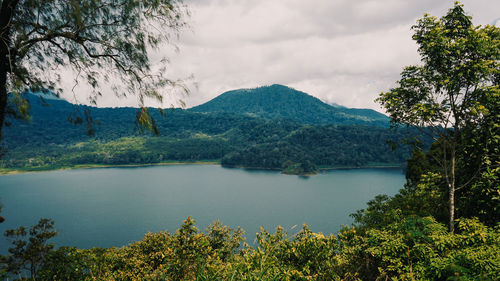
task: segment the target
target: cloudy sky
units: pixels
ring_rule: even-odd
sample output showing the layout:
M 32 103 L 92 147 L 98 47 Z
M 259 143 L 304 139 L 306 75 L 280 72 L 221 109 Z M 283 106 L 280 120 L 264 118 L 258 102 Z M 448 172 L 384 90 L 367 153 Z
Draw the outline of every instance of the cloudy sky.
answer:
M 171 60 L 169 75 L 174 79 L 194 76 L 188 83 L 192 94 L 182 98 L 189 107 L 205 102 L 228 90 L 240 88 L 250 88 L 278 83 L 306 92 L 326 102 L 339 104 L 349 107 L 380 109 L 373 101 L 381 91 L 386 91 L 393 86 L 404 66 L 418 63 L 419 59 L 416 46 L 412 40 L 410 27 L 425 13 L 440 17 L 454 4 L 451 0 L 238 0 L 185 0 L 192 15 L 188 20 L 191 27 L 180 34 L 180 39 L 176 43 L 180 51 L 176 53 L 166 47 L 164 51 Z M 493 24 L 500 19 L 500 0 L 462 0 L 466 11 L 472 16 L 475 24 Z M 99 101 L 99 106 L 137 105 L 137 99 L 123 100 L 106 97 Z

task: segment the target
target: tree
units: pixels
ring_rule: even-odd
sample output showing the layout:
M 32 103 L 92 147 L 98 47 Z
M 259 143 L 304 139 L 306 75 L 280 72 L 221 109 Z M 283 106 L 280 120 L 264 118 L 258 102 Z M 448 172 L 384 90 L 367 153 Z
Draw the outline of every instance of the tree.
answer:
M 27 270 L 30 274 L 30 279 L 35 280 L 38 270 L 42 267 L 45 260 L 45 256 L 55 247 L 52 243 L 46 243 L 49 239 L 54 237 L 58 234 L 54 229 L 54 221 L 50 219 L 40 219 L 38 223 L 32 226 L 28 229 L 25 227 L 20 227 L 16 229 L 10 229 L 5 232 L 4 236 L 12 240 L 13 247 L 9 249 L 9 256 L 4 260 L 6 271 L 16 275 L 20 275 Z
M 458 152 L 463 151 L 463 132 L 481 126 L 484 119 L 497 114 L 488 110 L 489 106 L 484 101 L 498 99 L 500 75 L 500 29 L 493 26 L 473 26 L 470 16 L 466 15 L 461 4 L 457 2 L 441 19 L 426 15 L 412 27 L 414 31 L 413 39 L 417 42 L 422 65 L 405 67 L 396 87 L 383 94 L 376 100 L 383 105 L 390 117 L 393 125 L 415 126 L 432 135 L 435 141 L 440 141 L 443 158 L 438 160 L 447 185 L 449 200 L 449 231 L 454 232 L 455 210 L 455 192 L 467 186 L 468 182 L 456 186 Z
M 89 100 L 95 104 L 97 97 L 103 94 L 103 88 L 120 96 L 137 93 L 140 107 L 137 116 L 137 124 L 154 130 L 154 121 L 143 104 L 146 97 L 154 98 L 161 102 L 170 87 L 180 86 L 182 90 L 187 91 L 184 85 L 165 77 L 166 59 L 152 62 L 147 53 L 158 48 L 186 25 L 184 19 L 187 12 L 181 0 L 158 0 L 154 1 L 140 0 L 76 0 L 72 1 L 52 0 L 41 1 L 33 0 L 1 0 L 0 8 L 0 140 L 2 135 L 1 130 L 6 121 L 6 117 L 27 118 L 30 104 L 23 98 L 22 93 L 28 90 L 53 92 L 57 94 L 61 92 L 60 84 L 63 73 L 74 73 L 74 83 L 86 82 L 90 87 Z

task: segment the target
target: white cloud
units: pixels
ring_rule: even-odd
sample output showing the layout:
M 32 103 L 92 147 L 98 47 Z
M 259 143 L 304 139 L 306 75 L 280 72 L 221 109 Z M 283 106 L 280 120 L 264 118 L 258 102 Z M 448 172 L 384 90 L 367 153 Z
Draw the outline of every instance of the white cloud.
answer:
M 190 21 L 192 28 L 182 33 L 178 45 L 181 51 L 177 54 L 166 49 L 165 53 L 172 60 L 168 75 L 176 79 L 193 75 L 198 87 L 191 87 L 191 95 L 184 99 L 189 107 L 205 102 L 227 90 L 265 85 L 276 83 L 284 84 L 309 93 L 325 101 L 338 103 L 349 107 L 380 108 L 373 101 L 380 92 L 388 90 L 398 78 L 400 72 L 405 65 L 418 63 L 416 46 L 411 39 L 411 25 L 425 13 L 440 17 L 453 5 L 453 0 L 360 0 L 356 1 L 342 0 L 272 0 L 232 0 L 189 0 L 185 3 L 190 7 L 192 14 Z M 467 0 L 462 1 L 476 24 L 491 24 L 500 17 L 500 1 Z M 132 105 L 128 100 L 102 99 L 100 105 L 105 106 L 120 104 Z

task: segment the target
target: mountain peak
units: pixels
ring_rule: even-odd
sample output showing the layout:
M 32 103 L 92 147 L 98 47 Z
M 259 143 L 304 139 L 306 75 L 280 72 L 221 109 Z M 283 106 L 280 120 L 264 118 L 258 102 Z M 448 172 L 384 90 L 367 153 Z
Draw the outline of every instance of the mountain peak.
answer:
M 252 116 L 268 119 L 272 119 L 283 118 L 306 124 L 333 124 L 342 125 L 357 124 L 387 126 L 388 119 L 385 115 L 369 109 L 363 110 L 358 110 L 341 107 L 333 107 L 308 94 L 280 84 L 274 84 L 269 86 L 264 86 L 248 89 L 238 89 L 225 92 L 206 103 L 189 109 L 190 111 L 199 112 L 222 112 L 242 114 Z
M 293 90 L 297 91 L 296 90 L 290 87 L 280 84 L 273 84 L 269 86 L 262 86 L 262 88 L 267 88 L 265 87 L 274 88 L 284 88 L 292 90 Z

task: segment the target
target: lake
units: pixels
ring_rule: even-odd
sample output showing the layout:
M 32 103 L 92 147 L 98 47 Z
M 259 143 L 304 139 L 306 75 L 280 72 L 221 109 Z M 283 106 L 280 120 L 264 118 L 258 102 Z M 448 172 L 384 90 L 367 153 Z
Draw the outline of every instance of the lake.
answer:
M 53 218 L 59 234 L 53 241 L 58 245 L 69 245 L 83 248 L 120 246 L 142 238 L 145 233 L 166 230 L 173 233 L 189 215 L 195 219 L 199 228 L 204 230 L 209 224 L 218 219 L 224 224 L 233 227 L 241 226 L 247 233 L 247 242 L 251 245 L 260 226 L 274 232 L 275 226 L 280 225 L 294 233 L 306 222 L 314 232 L 336 233 L 342 224 L 350 224 L 353 220 L 348 215 L 366 206 L 366 202 L 379 194 L 394 195 L 403 185 L 406 179 L 400 169 L 356 169 L 327 171 L 312 177 L 289 176 L 272 171 L 229 169 L 216 165 L 172 165 L 132 168 L 113 168 L 83 169 L 0 176 L 0 201 L 3 205 L 2 215 L 7 219 L 0 226 L 0 232 L 23 225 L 33 225 L 42 217 Z M 7 243 L 3 236 L 0 240 L 0 253 L 6 253 Z

